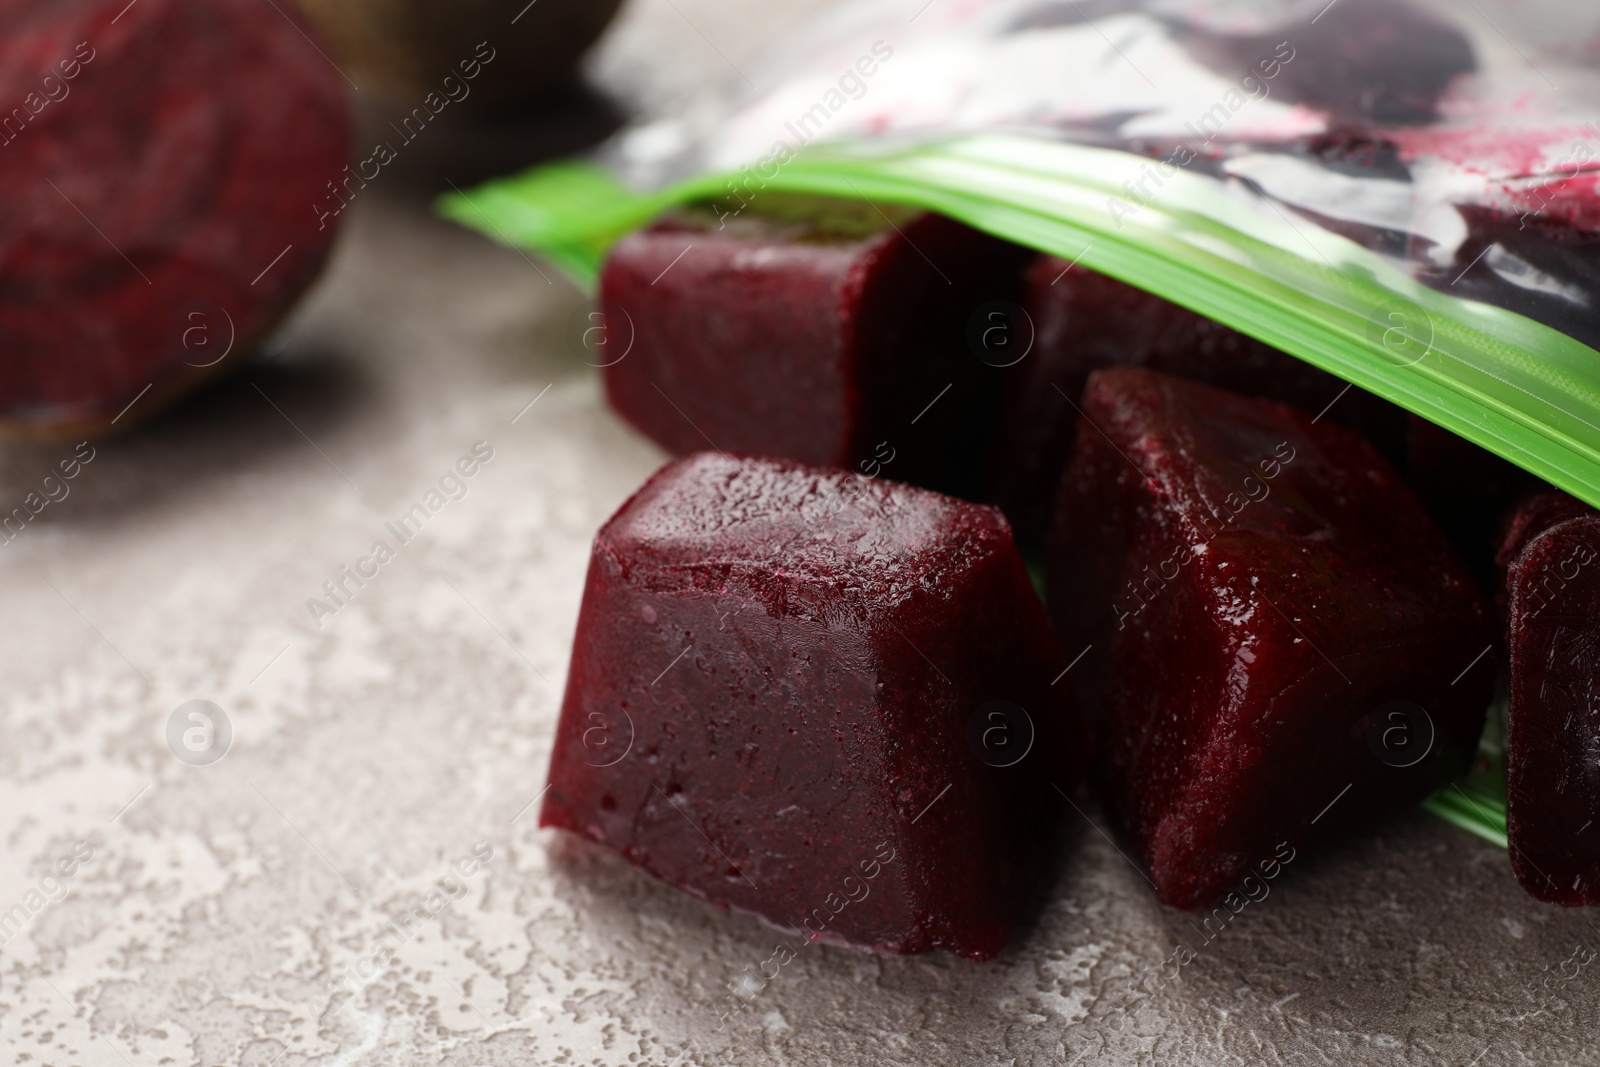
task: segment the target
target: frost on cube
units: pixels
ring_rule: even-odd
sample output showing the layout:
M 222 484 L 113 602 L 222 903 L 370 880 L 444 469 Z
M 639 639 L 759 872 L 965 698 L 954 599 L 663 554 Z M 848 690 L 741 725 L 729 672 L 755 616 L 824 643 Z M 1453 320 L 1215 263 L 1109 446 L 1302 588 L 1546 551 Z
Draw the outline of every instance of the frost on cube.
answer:
M 1097 737 L 1098 775 L 1113 816 L 1166 903 L 1193 908 L 1215 903 L 1282 843 L 1295 850 L 1419 801 L 1464 769 L 1477 742 L 1495 673 L 1487 606 L 1460 560 L 1386 462 L 1354 432 L 1272 402 L 1244 397 L 1150 371 L 1117 368 L 1090 377 L 1072 461 L 1061 486 L 1049 561 L 1049 605 L 1066 649 L 1093 648 L 1070 674 Z
M 1499 561 L 1504 568 L 1511 686 L 1507 730 L 1507 828 L 1513 869 L 1521 886 L 1541 900 L 1570 906 L 1600 904 L 1600 838 L 1595 832 L 1600 816 L 1600 703 L 1595 699 L 1600 685 L 1600 513 L 1564 493 L 1546 492 L 1527 499 L 1513 514 L 1504 534 Z
M 1004 519 L 997 511 L 908 486 L 790 462 L 701 453 L 665 466 L 602 527 L 594 546 L 541 821 L 605 844 L 669 885 L 805 935 L 895 953 L 940 948 L 978 959 L 996 954 L 1039 892 L 1051 823 L 1066 806 L 1051 786 L 1072 789 L 1075 721 L 1050 682 L 1060 672 L 1059 651 Z

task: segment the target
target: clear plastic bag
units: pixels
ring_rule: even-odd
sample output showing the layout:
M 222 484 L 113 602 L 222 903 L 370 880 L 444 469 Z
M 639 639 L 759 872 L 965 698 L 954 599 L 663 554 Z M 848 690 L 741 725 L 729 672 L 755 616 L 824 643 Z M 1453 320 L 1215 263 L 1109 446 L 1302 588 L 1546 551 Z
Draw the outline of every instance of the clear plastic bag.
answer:
M 675 204 L 703 200 L 732 215 L 774 191 L 813 193 L 924 207 L 1134 284 L 1265 341 L 1391 400 L 1600 507 L 1600 133 L 1585 103 L 1600 100 L 1600 11 L 1543 0 L 1465 0 L 1459 8 L 1416 0 L 873 0 L 839 9 L 753 75 L 763 89 L 704 108 L 697 116 L 626 130 L 594 162 L 550 165 L 443 200 L 443 212 L 496 238 L 541 251 L 591 284 L 608 244 Z M 1486 749 L 1482 788 L 1432 802 L 1440 814 L 1504 843 L 1497 754 Z
M 963 4 L 935 0 L 909 23 L 902 2 L 859 4 L 829 20 L 765 75 L 778 86 L 689 132 L 673 121 L 635 131 L 620 141 L 614 158 L 624 173 L 648 186 L 706 171 L 763 167 L 809 144 L 893 142 L 1006 131 L 1034 138 L 1121 149 L 1151 160 L 1104 205 L 1113 223 L 1132 217 L 1157 198 L 1174 168 L 1242 186 L 1314 225 L 1349 238 L 1397 263 L 1426 284 L 1523 313 L 1592 345 L 1600 341 L 1600 318 L 1591 306 L 1600 277 L 1594 241 L 1600 230 L 1600 127 L 1584 102 L 1600 99 L 1600 75 L 1591 52 L 1519 44 L 1502 35 L 1492 15 L 1464 3 L 1459 12 L 1376 0 L 1199 4 L 1166 2 L 1079 3 L 1074 0 L 1017 0 Z M 1566 11 L 1575 41 L 1594 40 L 1600 12 Z
M 659 123 L 624 132 L 595 164 L 545 167 L 444 200 L 443 211 L 498 238 L 543 251 L 588 281 L 610 242 L 678 201 L 717 198 L 732 213 L 768 191 L 811 192 L 922 205 L 1134 283 L 1307 359 L 1487 447 L 1595 504 L 1600 500 L 1600 317 L 1593 312 L 1600 285 L 1600 131 L 1582 105 L 1600 97 L 1596 13 L 1548 7 L 1542 20 L 1473 2 L 1460 9 L 1382 0 L 1256 0 L 1203 4 L 1156 0 L 932 0 L 923 6 L 876 0 L 834 13 L 755 75 L 766 91 L 704 111 L 698 122 Z M 1524 44 L 1502 33 L 1514 27 L 1544 41 Z

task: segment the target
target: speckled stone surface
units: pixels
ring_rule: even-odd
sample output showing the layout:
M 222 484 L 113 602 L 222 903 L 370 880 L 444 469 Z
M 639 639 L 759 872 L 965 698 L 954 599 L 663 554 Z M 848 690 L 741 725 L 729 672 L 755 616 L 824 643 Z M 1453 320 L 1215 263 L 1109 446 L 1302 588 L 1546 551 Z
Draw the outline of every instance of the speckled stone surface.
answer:
M 1599 1064 L 1600 932 L 1587 915 L 1534 903 L 1516 887 L 1504 855 L 1420 812 L 1325 855 L 1299 857 L 1210 942 L 1169 909 L 1082 815 L 1070 813 L 1069 859 L 1035 928 L 992 965 L 944 957 L 880 958 L 828 946 L 805 946 L 764 988 L 749 979 L 787 935 L 659 886 L 612 856 L 534 825 L 592 534 L 664 456 L 601 408 L 595 375 L 567 345 L 580 297 L 515 254 L 431 218 L 399 175 L 362 193 L 329 273 L 266 358 L 143 430 L 97 446 L 94 459 L 0 553 L 8 631 L 0 652 L 0 1059 L 24 1065 L 327 1067 L 358 1065 L 850 1065 Z M 625 99 L 670 106 L 700 85 L 782 36 L 812 5 L 646 0 L 635 5 L 593 66 Z M 480 440 L 494 455 L 319 629 L 306 603 L 361 559 Z M 175 759 L 166 737 L 173 709 L 198 698 L 222 707 L 234 731 L 227 756 L 206 767 Z M 0 505 L 9 513 L 71 449 L 0 448 Z M 1185 940 L 1196 957 L 1169 964 Z

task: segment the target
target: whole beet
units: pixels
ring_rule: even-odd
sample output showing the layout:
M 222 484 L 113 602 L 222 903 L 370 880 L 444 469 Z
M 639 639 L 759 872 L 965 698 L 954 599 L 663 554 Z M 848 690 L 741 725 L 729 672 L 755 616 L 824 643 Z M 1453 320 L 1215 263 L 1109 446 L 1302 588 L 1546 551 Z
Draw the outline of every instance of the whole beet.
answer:
M 0 429 L 22 437 L 73 437 L 128 426 L 214 373 L 237 364 L 252 342 L 277 322 L 316 275 L 333 242 L 334 228 L 315 209 L 345 166 L 353 125 L 344 82 L 290 16 L 256 0 L 49 0 L 0 0 Z

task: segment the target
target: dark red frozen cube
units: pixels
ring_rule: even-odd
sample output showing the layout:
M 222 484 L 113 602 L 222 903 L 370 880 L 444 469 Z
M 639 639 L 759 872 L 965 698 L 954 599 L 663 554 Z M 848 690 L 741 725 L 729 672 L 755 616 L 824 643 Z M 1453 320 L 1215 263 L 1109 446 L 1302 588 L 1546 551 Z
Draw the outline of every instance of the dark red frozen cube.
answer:
M 596 537 L 541 820 L 604 844 L 672 886 L 806 935 L 895 953 L 940 948 L 980 960 L 997 954 L 1039 890 L 1052 813 L 1062 807 L 1050 784 L 1069 790 L 1073 721 L 1052 682 L 1063 666 L 1049 625 L 1000 512 L 903 485 L 782 461 L 703 453 L 668 464 L 611 518 Z
M 1508 834 L 1513 871 L 1526 892 L 1542 900 L 1570 906 L 1600 904 L 1600 703 L 1600 513 L 1564 493 L 1546 492 L 1528 499 L 1512 514 L 1498 558 L 1504 568 L 1510 677 L 1507 747 Z
M 1067 656 L 1089 651 L 1070 674 L 1098 736 L 1098 771 L 1111 812 L 1165 902 L 1191 909 L 1219 901 L 1283 842 L 1297 850 L 1425 797 L 1465 767 L 1478 740 L 1494 676 L 1488 608 L 1462 563 L 1387 463 L 1353 432 L 1273 402 L 1240 396 L 1147 370 L 1118 368 L 1090 376 L 1071 466 L 1063 479 L 1049 557 L 1049 600 Z
M 1421 502 L 1450 539 L 1484 589 L 1495 589 L 1501 580 L 1495 557 L 1501 549 L 1500 527 L 1509 510 L 1542 483 L 1536 477 L 1495 454 L 1419 416 L 1410 415 L 1407 433 L 1407 478 Z
M 1002 386 L 999 447 L 995 456 L 990 498 L 1001 506 L 1024 541 L 1045 535 L 1057 490 L 1074 439 L 1079 397 L 1090 372 L 1112 366 L 1141 366 L 1249 395 L 1268 397 L 1317 414 L 1327 408 L 1328 418 L 1356 428 L 1390 455 L 1398 455 L 1404 436 L 1403 413 L 1397 408 L 1301 360 L 1157 296 L 1052 256 L 1040 255 L 1027 270 L 1025 308 L 1033 326 L 1034 348 Z
M 940 216 L 884 205 L 767 196 L 728 216 L 729 207 L 687 209 L 619 242 L 608 258 L 599 283 L 606 346 L 597 354 L 611 406 L 657 443 L 676 455 L 712 448 L 856 469 L 959 493 L 976 492 L 986 465 L 1002 371 L 971 354 L 966 342 L 968 320 L 990 300 L 1017 297 L 1025 251 Z

